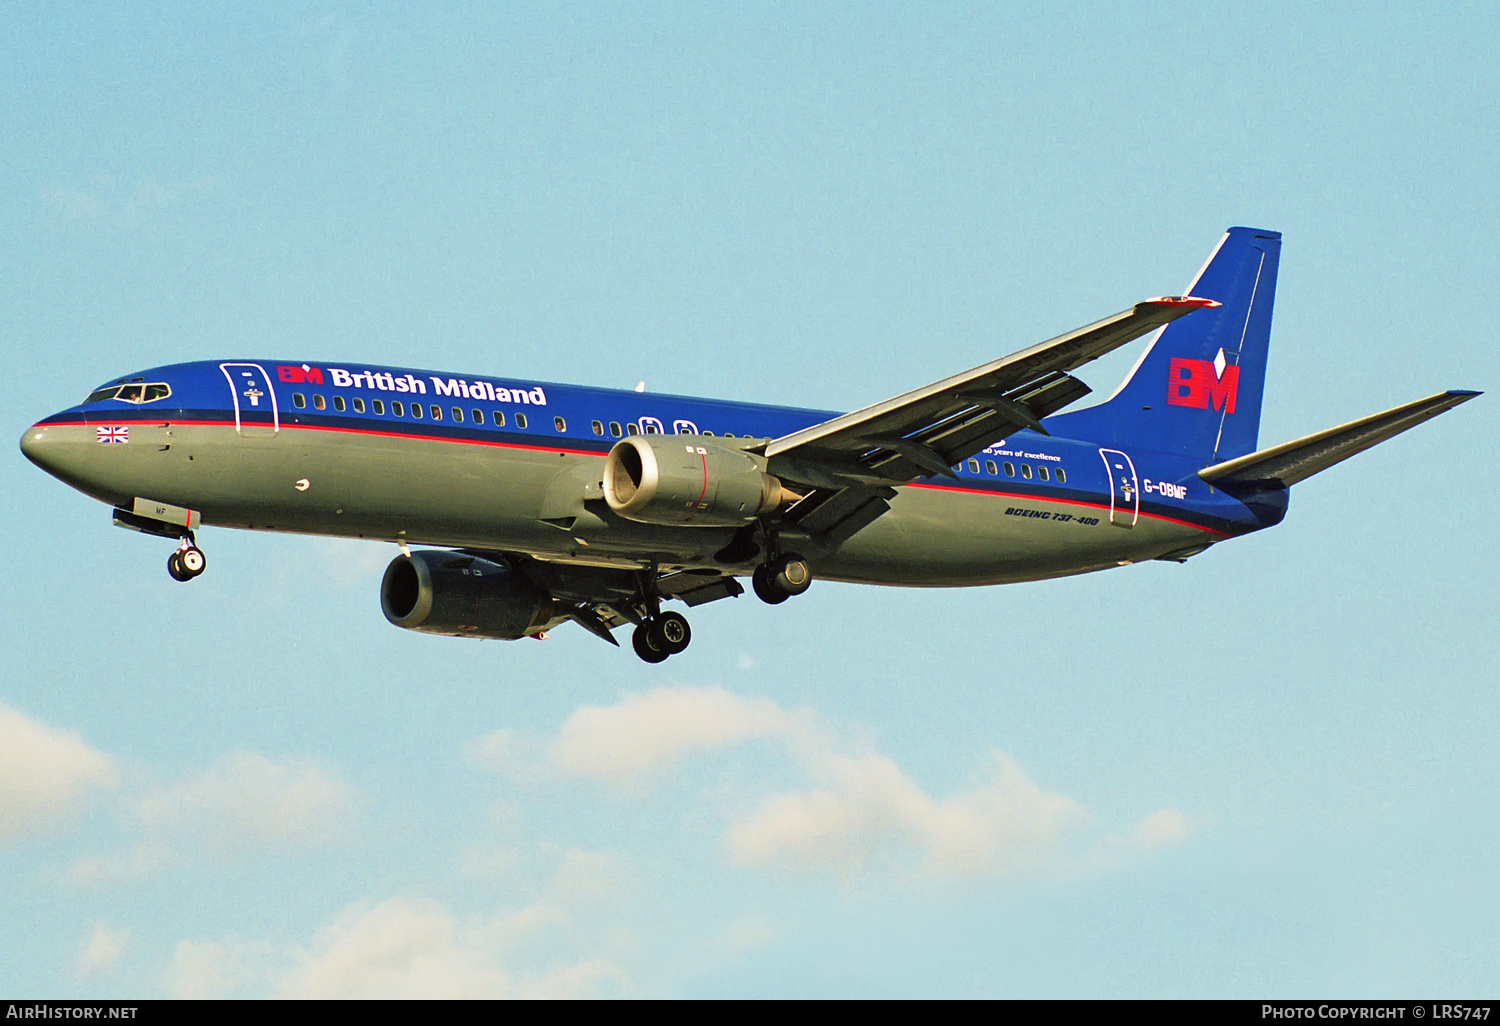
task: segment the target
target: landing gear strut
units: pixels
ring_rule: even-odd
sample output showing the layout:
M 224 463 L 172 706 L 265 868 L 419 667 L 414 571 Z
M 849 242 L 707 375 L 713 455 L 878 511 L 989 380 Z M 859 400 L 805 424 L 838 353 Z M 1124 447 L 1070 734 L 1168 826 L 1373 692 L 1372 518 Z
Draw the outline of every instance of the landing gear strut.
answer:
M 756 568 L 752 575 L 752 586 L 758 597 L 768 604 L 778 604 L 807 591 L 812 582 L 811 572 L 805 560 L 797 554 L 787 552 Z
M 206 568 L 206 558 L 202 550 L 198 548 L 191 534 L 183 539 L 178 549 L 173 552 L 168 561 L 168 573 L 177 582 L 187 582 L 202 574 Z

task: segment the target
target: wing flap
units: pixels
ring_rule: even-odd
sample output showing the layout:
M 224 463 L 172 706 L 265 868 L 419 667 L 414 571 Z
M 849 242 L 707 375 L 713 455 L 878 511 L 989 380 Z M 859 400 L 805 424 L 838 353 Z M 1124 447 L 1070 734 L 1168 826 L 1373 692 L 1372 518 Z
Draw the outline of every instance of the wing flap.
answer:
M 1270 448 L 1200 470 L 1197 475 L 1206 482 L 1223 487 L 1274 481 L 1289 487 L 1457 406 L 1483 393 L 1473 391 L 1453 390 L 1420 400 Z

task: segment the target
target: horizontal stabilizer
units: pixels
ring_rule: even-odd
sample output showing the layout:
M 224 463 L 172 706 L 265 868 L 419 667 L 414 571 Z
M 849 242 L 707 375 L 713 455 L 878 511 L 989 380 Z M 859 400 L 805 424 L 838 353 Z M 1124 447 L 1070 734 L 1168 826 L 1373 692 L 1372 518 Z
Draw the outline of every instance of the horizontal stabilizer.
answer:
M 1475 391 L 1454 390 L 1439 394 L 1286 443 L 1199 470 L 1198 476 L 1208 483 L 1221 486 L 1276 481 L 1283 486 L 1291 486 L 1346 459 L 1463 403 L 1482 393 Z

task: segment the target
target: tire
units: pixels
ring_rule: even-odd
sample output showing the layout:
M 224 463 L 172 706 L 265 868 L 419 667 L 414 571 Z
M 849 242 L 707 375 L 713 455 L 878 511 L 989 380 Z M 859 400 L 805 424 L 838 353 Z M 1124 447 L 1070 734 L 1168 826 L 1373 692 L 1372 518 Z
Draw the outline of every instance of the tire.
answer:
M 206 568 L 206 558 L 202 550 L 193 546 L 178 552 L 178 564 L 189 577 L 195 577 L 204 572 Z
M 668 657 L 669 653 L 654 646 L 650 637 L 651 631 L 649 625 L 643 624 L 636 628 L 632 635 L 632 646 L 637 655 L 645 662 L 654 664 L 662 662 Z
M 769 575 L 767 566 L 763 565 L 756 568 L 752 575 L 752 587 L 756 595 L 765 603 L 775 605 L 786 601 L 791 596 L 776 584 Z
M 168 571 L 173 580 L 184 583 L 191 580 L 193 575 L 187 572 L 183 567 L 181 561 L 181 555 L 180 551 L 174 551 L 169 558 L 168 563 Z
M 806 561 L 799 555 L 789 552 L 768 564 L 768 578 L 781 591 L 790 596 L 796 596 L 805 593 L 812 583 L 812 576 Z
M 672 655 L 678 654 L 687 648 L 691 639 L 691 630 L 687 619 L 680 614 L 673 612 L 668 612 L 660 615 L 652 625 L 649 640 L 657 647 Z

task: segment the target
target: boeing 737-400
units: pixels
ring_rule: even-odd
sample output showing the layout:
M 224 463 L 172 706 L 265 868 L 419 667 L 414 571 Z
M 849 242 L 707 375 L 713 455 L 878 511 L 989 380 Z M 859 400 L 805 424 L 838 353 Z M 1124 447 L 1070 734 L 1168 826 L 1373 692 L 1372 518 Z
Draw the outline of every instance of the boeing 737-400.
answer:
M 744 576 L 768 604 L 806 592 L 813 579 L 905 586 L 969 586 L 1031 581 L 1155 560 L 1185 560 L 1219 542 L 1280 523 L 1292 485 L 1480 394 L 1448 391 L 1272 448 L 1256 450 L 1280 246 L 1276 232 L 1236 227 L 1225 234 L 1184 296 L 1150 299 L 1075 331 L 848 414 L 344 362 L 244 359 L 173 364 L 116 378 L 25 431 L 21 451 L 50 474 L 112 507 L 115 525 L 180 542 L 167 563 L 172 578 L 189 582 L 206 568 L 195 534 L 204 525 L 382 540 L 401 546 L 380 583 L 380 601 L 391 624 L 452 637 L 535 638 L 569 620 L 614 645 L 613 629 L 632 623 L 634 650 L 657 663 L 689 645 L 689 622 L 663 602 L 694 605 L 742 594 Z M 1061 413 L 1090 391 L 1071 371 L 1152 331 L 1157 335 L 1107 402 Z

